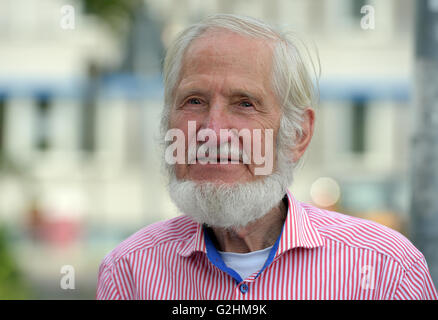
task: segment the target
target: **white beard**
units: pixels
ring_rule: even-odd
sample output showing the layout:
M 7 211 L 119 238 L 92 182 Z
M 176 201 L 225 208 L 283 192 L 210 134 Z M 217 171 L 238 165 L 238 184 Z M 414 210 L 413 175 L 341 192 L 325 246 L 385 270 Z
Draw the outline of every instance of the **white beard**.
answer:
M 261 218 L 279 204 L 293 181 L 293 163 L 288 160 L 284 152 L 279 151 L 277 154 L 277 166 L 275 171 L 271 174 L 252 182 L 231 184 L 215 184 L 211 182 L 196 182 L 189 180 L 178 180 L 175 173 L 174 166 L 167 167 L 170 180 L 168 186 L 170 197 L 180 211 L 194 219 L 198 223 L 207 225 L 211 227 L 233 228 L 246 226 L 249 223 Z

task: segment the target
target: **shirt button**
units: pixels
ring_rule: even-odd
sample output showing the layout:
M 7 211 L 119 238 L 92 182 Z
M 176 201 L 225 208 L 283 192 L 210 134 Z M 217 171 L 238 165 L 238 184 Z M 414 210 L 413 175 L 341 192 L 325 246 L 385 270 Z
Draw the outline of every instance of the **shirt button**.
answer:
M 245 283 L 243 283 L 240 287 L 240 289 L 241 293 L 245 294 L 248 290 L 248 285 Z

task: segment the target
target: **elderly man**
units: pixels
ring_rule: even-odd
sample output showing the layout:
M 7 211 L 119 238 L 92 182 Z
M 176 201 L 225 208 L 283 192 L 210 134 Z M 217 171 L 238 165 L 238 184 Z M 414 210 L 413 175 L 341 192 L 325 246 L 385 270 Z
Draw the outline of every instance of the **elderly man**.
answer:
M 133 235 L 106 256 L 100 267 L 97 299 L 436 299 L 437 295 L 424 257 L 405 237 L 394 231 L 372 222 L 316 208 L 297 201 L 287 189 L 293 181 L 293 170 L 310 143 L 314 126 L 314 89 L 305 55 L 294 39 L 255 19 L 231 15 L 215 15 L 183 31 L 169 48 L 164 62 L 165 102 L 161 126 L 165 151 L 164 161 L 169 180 L 170 197 L 183 214 L 178 217 L 146 227 Z

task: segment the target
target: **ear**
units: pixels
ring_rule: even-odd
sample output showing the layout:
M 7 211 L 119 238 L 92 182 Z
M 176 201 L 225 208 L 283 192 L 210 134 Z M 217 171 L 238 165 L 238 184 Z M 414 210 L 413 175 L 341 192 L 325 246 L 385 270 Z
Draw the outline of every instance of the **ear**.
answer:
M 301 158 L 308 147 L 312 138 L 314 130 L 315 114 L 314 110 L 310 107 L 304 110 L 303 119 L 301 123 L 302 133 L 296 142 L 294 147 L 292 151 L 293 155 L 293 161 L 296 162 Z

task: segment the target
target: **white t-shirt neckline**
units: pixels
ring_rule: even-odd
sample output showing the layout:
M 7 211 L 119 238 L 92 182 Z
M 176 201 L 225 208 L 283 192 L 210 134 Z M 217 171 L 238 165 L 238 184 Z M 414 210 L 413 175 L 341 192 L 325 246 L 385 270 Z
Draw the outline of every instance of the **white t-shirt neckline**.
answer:
M 234 270 L 241 276 L 243 280 L 247 278 L 254 273 L 262 269 L 266 261 L 273 246 L 271 246 L 264 249 L 247 253 L 243 253 L 225 252 L 219 251 L 219 255 L 220 254 L 225 264 L 230 268 Z

